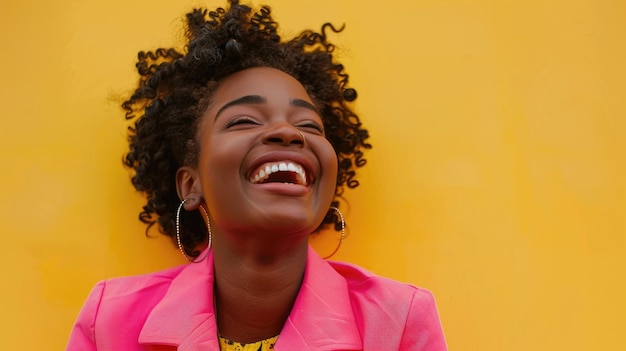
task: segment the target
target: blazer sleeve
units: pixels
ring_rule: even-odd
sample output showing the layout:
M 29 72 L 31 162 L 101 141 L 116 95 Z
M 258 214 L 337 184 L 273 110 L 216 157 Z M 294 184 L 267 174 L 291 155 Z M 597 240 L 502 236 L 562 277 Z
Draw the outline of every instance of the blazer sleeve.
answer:
M 93 351 L 97 350 L 95 336 L 95 325 L 96 319 L 106 283 L 102 281 L 93 288 L 88 297 L 80 312 L 72 331 L 65 351 Z
M 447 347 L 434 297 L 430 291 L 423 289 L 417 289 L 413 296 L 407 317 L 407 319 L 401 341 L 400 350 L 431 351 L 447 351 Z

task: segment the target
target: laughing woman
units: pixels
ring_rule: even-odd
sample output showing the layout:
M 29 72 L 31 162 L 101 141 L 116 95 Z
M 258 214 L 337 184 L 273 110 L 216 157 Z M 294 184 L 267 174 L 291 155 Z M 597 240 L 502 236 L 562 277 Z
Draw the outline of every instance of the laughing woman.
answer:
M 67 350 L 413 350 L 434 351 L 447 350 L 434 300 L 429 291 L 374 275 L 354 265 L 325 261 L 308 246 L 308 236 L 324 225 L 332 225 L 343 234 L 343 218 L 334 199 L 345 189 L 359 185 L 354 179 L 355 169 L 365 164 L 362 151 L 368 148 L 368 134 L 350 107 L 356 96 L 342 65 L 333 59 L 333 45 L 326 40 L 327 31 L 341 31 L 326 23 L 320 32 L 306 31 L 288 41 L 281 40 L 267 6 L 255 11 L 232 0 L 228 9 L 196 10 L 187 15 L 187 45 L 184 53 L 171 48 L 139 53 L 140 85 L 123 105 L 127 118 L 133 120 L 125 164 L 133 170 L 133 185 L 148 197 L 139 218 L 149 225 L 156 224 L 171 238 L 191 264 L 148 275 L 107 280 L 98 284 L 88 297 L 70 337 Z

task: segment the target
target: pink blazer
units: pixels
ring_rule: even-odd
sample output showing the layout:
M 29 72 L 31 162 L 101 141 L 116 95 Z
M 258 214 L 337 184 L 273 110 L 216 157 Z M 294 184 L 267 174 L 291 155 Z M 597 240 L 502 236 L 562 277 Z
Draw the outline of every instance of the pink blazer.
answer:
M 276 351 L 313 350 L 398 350 L 443 351 L 447 350 L 434 299 L 430 291 L 377 276 L 352 264 L 324 261 L 310 247 L 303 283 L 292 310 L 280 334 L 275 347 Z M 219 350 L 213 303 L 213 260 L 210 254 L 203 263 L 189 264 L 152 274 L 111 279 L 98 283 L 91 292 L 79 315 L 68 342 L 67 351 L 132 351 L 163 350 L 200 351 Z

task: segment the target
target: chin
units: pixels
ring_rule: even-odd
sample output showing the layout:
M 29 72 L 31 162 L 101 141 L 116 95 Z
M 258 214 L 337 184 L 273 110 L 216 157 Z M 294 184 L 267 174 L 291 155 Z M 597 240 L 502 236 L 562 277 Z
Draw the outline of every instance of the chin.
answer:
M 278 212 L 274 212 L 270 214 L 265 214 L 263 224 L 264 229 L 269 232 L 284 233 L 299 233 L 307 235 L 315 231 L 323 219 L 324 214 L 320 216 L 313 216 L 299 209 L 293 207 L 288 210 Z

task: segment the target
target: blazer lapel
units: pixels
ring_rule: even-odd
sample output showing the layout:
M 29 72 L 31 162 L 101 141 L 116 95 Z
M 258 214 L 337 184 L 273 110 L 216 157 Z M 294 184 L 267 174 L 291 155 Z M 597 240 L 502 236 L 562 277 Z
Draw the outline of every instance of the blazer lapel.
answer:
M 327 262 L 320 258 L 310 246 L 308 250 L 307 263 L 303 283 L 292 310 L 279 336 L 275 347 L 277 351 L 294 350 L 363 350 L 362 339 L 353 313 L 347 284 L 344 278 L 331 267 Z
M 280 334 L 275 347 L 277 351 L 300 350 L 362 350 L 363 346 L 357 322 L 354 317 L 347 284 L 344 278 L 338 273 L 309 246 L 303 283 L 290 314 Z M 212 252 L 203 263 L 187 265 L 172 282 L 164 297 L 154 308 L 145 322 L 139 337 L 139 343 L 175 346 L 181 351 L 210 351 L 219 350 L 213 300 L 213 291 L 214 277 Z
M 139 344 L 154 344 L 176 346 L 182 351 L 190 350 L 199 351 L 219 350 L 213 300 L 213 259 L 211 251 L 207 259 L 200 263 L 190 263 L 173 279 L 169 288 L 162 300 L 158 303 L 149 315 L 139 335 Z

